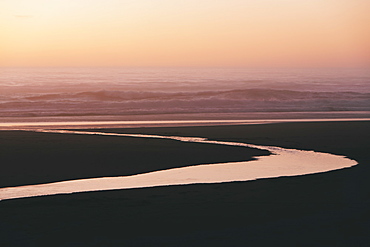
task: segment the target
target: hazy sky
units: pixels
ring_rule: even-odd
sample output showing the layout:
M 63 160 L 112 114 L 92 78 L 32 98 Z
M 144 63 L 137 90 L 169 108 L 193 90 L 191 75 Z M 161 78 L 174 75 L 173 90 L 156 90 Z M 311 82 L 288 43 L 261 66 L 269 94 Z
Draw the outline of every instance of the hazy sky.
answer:
M 364 0 L 0 0 L 0 66 L 231 66 L 314 66 L 347 67 L 370 65 L 370 0 Z

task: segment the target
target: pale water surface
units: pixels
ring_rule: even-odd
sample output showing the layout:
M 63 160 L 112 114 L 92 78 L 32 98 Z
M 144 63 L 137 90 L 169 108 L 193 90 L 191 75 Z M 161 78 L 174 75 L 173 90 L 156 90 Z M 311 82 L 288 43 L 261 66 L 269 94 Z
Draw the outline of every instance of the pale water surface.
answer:
M 156 138 L 169 139 L 187 142 L 203 143 L 223 145 L 240 146 L 271 151 L 272 155 L 258 157 L 257 160 L 242 162 L 236 162 L 200 165 L 164 170 L 129 176 L 115 177 L 107 177 L 66 181 L 53 183 L 4 188 L 0 188 L 0 200 L 49 195 L 66 194 L 80 192 L 125 189 L 140 188 L 160 186 L 182 185 L 208 183 L 218 183 L 238 181 L 243 181 L 284 176 L 291 176 L 316 173 L 351 167 L 357 164 L 357 162 L 343 156 L 311 151 L 307 151 L 269 146 L 265 146 L 233 142 L 213 141 L 198 137 L 161 136 L 157 135 L 126 134 L 78 131 L 56 130 L 37 130 L 40 132 L 71 134 L 114 136 L 146 138 Z
M 234 119 L 226 120 L 228 119 L 208 120 L 165 120 L 125 121 L 64 121 L 66 122 L 58 121 L 53 121 L 49 119 L 49 121 L 45 122 L 38 119 L 31 122 L 20 121 L 18 122 L 0 122 L 0 130 L 33 130 L 41 128 L 56 129 L 62 129 L 66 128 L 71 129 L 77 129 L 86 128 L 90 129 L 105 128 L 118 128 L 141 127 L 156 127 L 179 126 L 199 126 L 206 125 L 204 126 L 219 125 L 231 125 L 265 124 L 272 123 L 295 122 L 327 122 L 350 121 L 369 121 L 370 118 L 363 117 L 361 118 L 329 118 L 317 119 L 313 118 L 301 119 L 255 119 L 251 120 L 245 119 Z
M 237 68 L 117 68 L 0 68 L 0 122 L 5 118 L 65 117 L 126 116 L 131 116 L 130 120 L 137 120 L 142 116 L 146 116 L 148 120 L 154 120 L 159 116 L 178 114 L 215 114 L 221 116 L 254 113 L 280 113 L 302 112 L 309 116 L 312 112 L 351 113 L 351 117 L 356 117 L 365 112 L 370 117 L 370 71 L 365 69 L 259 69 Z M 254 114 L 254 118 L 261 117 Z M 199 119 L 190 117 L 186 119 Z

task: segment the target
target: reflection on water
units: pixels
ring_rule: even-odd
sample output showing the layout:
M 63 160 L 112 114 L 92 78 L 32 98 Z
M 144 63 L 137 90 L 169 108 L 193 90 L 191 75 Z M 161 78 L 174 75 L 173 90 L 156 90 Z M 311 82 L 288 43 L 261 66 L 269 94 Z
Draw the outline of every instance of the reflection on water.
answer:
M 33 130 L 41 128 L 56 129 L 67 128 L 71 129 L 88 128 L 117 128 L 159 126 L 159 127 L 172 126 L 187 126 L 208 125 L 251 124 L 282 123 L 283 122 L 324 122 L 353 121 L 369 121 L 370 118 L 363 116 L 357 118 L 351 117 L 343 117 L 339 118 L 338 115 L 332 118 L 281 118 L 283 114 L 279 113 L 280 118 L 271 118 L 273 114 L 269 113 L 270 118 L 264 117 L 260 119 L 258 117 L 254 119 L 244 119 L 245 115 L 244 115 L 239 119 L 217 119 L 181 120 L 125 120 L 120 121 L 116 120 L 104 121 L 95 120 L 79 121 L 42 121 L 38 118 L 34 119 L 34 122 L 30 121 L 32 118 L 26 119 L 28 118 L 20 119 L 23 121 L 13 122 L 14 120 L 5 118 L 1 118 L 0 126 L 0 130 L 17 130 L 22 129 Z M 363 112 L 369 116 L 370 112 Z M 357 114 L 355 111 L 350 114 Z
M 242 143 L 232 142 L 211 141 L 205 138 L 197 137 L 161 136 L 156 135 L 126 134 L 95 132 L 78 131 L 56 130 L 36 130 L 40 132 L 75 134 L 131 137 L 146 138 L 156 138 L 169 139 L 187 142 L 203 143 L 223 145 L 239 146 L 266 150 L 270 151 L 273 155 L 257 157 L 257 160 L 242 162 L 236 162 L 213 164 L 208 164 L 177 168 L 134 175 L 130 176 L 96 178 L 75 180 L 45 184 L 23 186 L 4 188 L 0 189 L 0 200 L 39 196 L 46 195 L 64 194 L 80 192 L 109 190 L 139 188 L 161 186 L 180 185 L 206 183 L 219 183 L 237 181 L 243 181 L 284 176 L 291 176 L 316 173 L 351 167 L 357 164 L 357 162 L 343 156 L 317 152 L 292 149 L 286 149 L 279 147 L 255 145 Z

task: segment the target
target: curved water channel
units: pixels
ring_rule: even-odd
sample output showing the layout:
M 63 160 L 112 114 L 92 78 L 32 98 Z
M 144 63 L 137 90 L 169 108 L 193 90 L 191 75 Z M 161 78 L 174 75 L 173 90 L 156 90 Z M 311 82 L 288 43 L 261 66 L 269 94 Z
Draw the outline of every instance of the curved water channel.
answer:
M 216 141 L 209 140 L 205 138 L 195 137 L 164 136 L 154 135 L 109 133 L 84 131 L 54 130 L 46 130 L 35 130 L 39 132 L 92 135 L 113 136 L 148 138 L 155 138 L 168 139 L 187 142 L 214 144 L 236 146 L 261 149 L 270 151 L 272 154 L 268 156 L 259 156 L 256 160 L 241 162 L 234 162 L 198 165 L 151 172 L 128 176 L 94 178 L 73 180 L 43 184 L 1 188 L 0 191 L 0 200 L 60 194 L 67 194 L 81 192 L 126 189 L 178 185 L 209 183 L 217 183 L 254 180 L 264 178 L 310 174 L 323 172 L 351 167 L 357 164 L 357 162 L 343 156 L 325 153 L 292 149 L 270 146 L 265 146 L 234 142 Z

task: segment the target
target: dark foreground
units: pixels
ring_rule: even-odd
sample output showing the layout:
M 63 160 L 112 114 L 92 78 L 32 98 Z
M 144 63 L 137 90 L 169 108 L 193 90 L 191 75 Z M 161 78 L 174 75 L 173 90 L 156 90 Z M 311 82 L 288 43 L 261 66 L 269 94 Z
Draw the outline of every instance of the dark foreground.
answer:
M 244 182 L 202 185 L 177 186 L 90 193 L 12 200 L 0 202 L 0 246 L 368 246 L 370 242 L 370 122 L 322 122 L 318 123 L 289 123 L 262 125 L 131 129 L 101 130 L 126 133 L 144 133 L 187 136 L 201 136 L 216 140 L 224 140 L 313 150 L 345 155 L 358 161 L 359 165 L 352 168 L 319 174 Z M 224 161 L 250 159 L 252 155 L 264 155 L 268 153 L 257 150 L 213 145 L 182 143 L 166 140 L 152 140 L 116 137 L 74 136 L 20 132 L 0 132 L 1 157 L 0 187 L 76 178 L 113 175 L 127 175 L 177 166 Z M 129 162 L 122 168 L 122 160 Z

